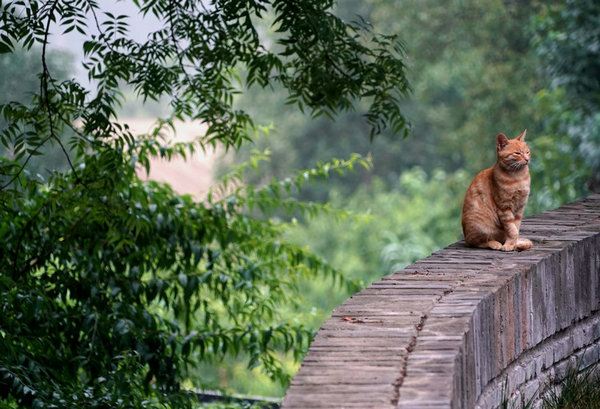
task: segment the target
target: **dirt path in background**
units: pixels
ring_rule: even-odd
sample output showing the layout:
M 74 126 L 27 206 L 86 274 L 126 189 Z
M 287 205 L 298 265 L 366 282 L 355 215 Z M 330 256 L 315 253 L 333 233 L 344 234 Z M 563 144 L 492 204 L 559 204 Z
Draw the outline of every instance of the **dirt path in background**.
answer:
M 185 160 L 179 157 L 168 161 L 160 159 L 151 160 L 151 170 L 148 176 L 144 170 L 138 171 L 139 176 L 143 179 L 169 183 L 177 193 L 189 194 L 199 197 L 204 196 L 214 181 L 213 170 L 216 158 L 221 153 L 209 150 L 205 153 L 200 151 Z M 197 124 L 186 122 L 177 122 L 175 126 L 176 130 L 174 141 L 189 141 L 202 134 L 205 130 Z M 134 134 L 147 133 L 152 131 L 156 119 L 150 118 L 134 118 L 132 119 L 123 119 L 122 123 L 128 124 Z

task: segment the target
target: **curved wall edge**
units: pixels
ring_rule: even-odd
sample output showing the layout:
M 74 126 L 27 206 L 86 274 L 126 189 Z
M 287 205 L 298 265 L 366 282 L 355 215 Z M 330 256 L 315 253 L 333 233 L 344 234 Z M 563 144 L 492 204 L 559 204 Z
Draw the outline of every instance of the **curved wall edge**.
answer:
M 495 409 L 501 404 L 503 389 L 509 396 L 530 398 L 546 380 L 563 377 L 569 363 L 579 359 L 586 366 L 600 361 L 600 195 L 594 195 L 579 201 L 524 219 L 520 235 L 532 239 L 535 248 L 526 251 L 506 253 L 489 250 L 467 248 L 463 242 L 455 243 L 371 285 L 345 301 L 320 328 L 282 403 L 282 409 L 340 408 L 399 409 L 454 409 L 462 408 Z

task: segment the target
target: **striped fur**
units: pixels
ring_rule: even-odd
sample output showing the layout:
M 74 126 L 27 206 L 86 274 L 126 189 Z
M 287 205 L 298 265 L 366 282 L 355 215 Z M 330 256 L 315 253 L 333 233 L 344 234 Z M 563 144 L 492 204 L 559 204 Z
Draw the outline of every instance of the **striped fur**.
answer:
M 530 160 L 530 151 L 524 140 L 526 130 L 518 137 L 509 141 L 504 134 L 499 134 L 497 138 L 497 163 L 492 167 L 481 171 L 474 179 L 467 190 L 463 203 L 462 220 L 463 235 L 468 246 L 487 248 L 505 251 L 521 250 L 531 248 L 532 244 L 530 240 L 519 238 L 519 233 L 521 221 L 530 190 L 530 178 L 528 164 Z

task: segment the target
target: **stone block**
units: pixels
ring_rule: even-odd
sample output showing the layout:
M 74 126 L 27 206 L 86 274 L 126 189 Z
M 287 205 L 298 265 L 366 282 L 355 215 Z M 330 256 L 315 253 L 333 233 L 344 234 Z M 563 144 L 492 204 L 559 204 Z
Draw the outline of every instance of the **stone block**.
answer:
M 586 368 L 600 361 L 600 348 L 598 344 L 593 344 L 586 347 L 582 354 L 581 361 L 581 369 Z
M 523 364 L 525 369 L 526 377 L 526 381 L 528 381 L 536 377 L 538 373 L 537 370 L 537 363 L 535 359 L 524 360 L 526 361 Z
M 520 365 L 514 365 L 508 373 L 508 379 L 507 379 L 509 390 L 515 390 L 526 382 L 526 371 L 524 367 Z
M 564 336 L 559 339 L 553 346 L 553 352 L 554 356 L 553 358 L 553 362 L 558 362 L 566 358 L 573 353 L 574 348 L 573 347 L 573 342 L 572 338 L 568 336 Z

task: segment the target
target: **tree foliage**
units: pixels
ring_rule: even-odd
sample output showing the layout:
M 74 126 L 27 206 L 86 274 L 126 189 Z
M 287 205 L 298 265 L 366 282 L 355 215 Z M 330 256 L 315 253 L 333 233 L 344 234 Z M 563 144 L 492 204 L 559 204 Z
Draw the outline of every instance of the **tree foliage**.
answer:
M 278 94 L 244 95 L 240 102 L 266 124 L 273 123 L 276 129 L 271 133 L 276 136 L 259 142 L 262 149 L 269 149 L 275 152 L 269 169 L 274 176 L 285 174 L 288 168 L 302 168 L 317 158 L 323 160 L 334 153 L 350 149 L 341 139 L 349 138 L 353 150 L 364 155 L 372 154 L 374 166 L 361 174 L 360 183 L 369 184 L 377 175 L 393 186 L 401 173 L 419 167 L 430 173 L 440 168 L 450 173 L 463 168 L 474 176 L 481 169 L 491 166 L 495 159 L 495 137 L 500 132 L 516 136 L 526 127 L 533 140 L 543 129 L 543 120 L 535 108 L 536 93 L 543 87 L 543 79 L 536 71 L 538 61 L 530 42 L 532 32 L 530 22 L 540 8 L 539 2 L 508 2 L 500 0 L 466 1 L 448 3 L 436 1 L 416 1 L 386 2 L 368 0 L 360 2 L 347 1 L 338 3 L 336 12 L 343 16 L 352 15 L 355 6 L 373 25 L 376 31 L 399 33 L 407 53 L 407 75 L 414 91 L 401 103 L 411 123 L 411 133 L 404 143 L 385 133 L 373 141 L 368 138 L 369 130 L 361 119 L 360 111 L 345 113 L 334 121 L 324 117 L 311 121 L 281 104 L 282 97 Z M 358 187 L 354 180 L 334 180 L 347 196 Z M 327 187 L 313 191 L 311 198 L 327 199 Z M 331 133 L 339 138 L 322 138 Z
M 331 189 L 330 200 L 333 205 L 342 206 L 357 217 L 337 222 L 326 216 L 319 216 L 305 225 L 297 225 L 285 233 L 295 243 L 308 243 L 309 249 L 323 256 L 353 278 L 364 280 L 367 284 L 384 276 L 390 274 L 444 246 L 460 238 L 460 217 L 462 201 L 456 199 L 464 196 L 464 186 L 470 182 L 468 174 L 463 170 L 450 175 L 439 168 L 430 176 L 419 167 L 402 173 L 392 185 L 381 178 L 374 178 L 369 185 L 363 185 L 347 199 L 336 186 Z M 331 307 L 326 296 L 327 288 L 313 289 L 307 293 L 315 300 L 310 303 L 322 307 L 325 316 Z M 342 294 L 337 301 L 341 303 L 344 299 Z
M 0 54 L 0 75 L 4 79 L 0 84 L 0 105 L 7 104 L 13 101 L 26 103 L 31 99 L 31 95 L 39 90 L 39 80 L 38 75 L 41 57 L 39 48 L 35 47 L 30 51 L 16 50 L 12 53 Z M 40 147 L 39 152 L 45 156 L 43 161 L 30 162 L 27 167 L 27 171 L 33 175 L 43 175 L 52 170 L 65 170 L 69 164 L 59 146 L 48 145 Z M 52 51 L 47 54 L 47 65 L 57 79 L 61 81 L 67 79 L 73 71 L 70 55 L 60 51 Z M 6 146 L 0 144 L 0 156 L 14 160 L 14 152 Z M 0 115 L 0 130 L 5 129 L 7 125 L 6 121 Z M 61 135 L 61 140 L 64 144 L 70 135 Z
M 599 158 L 595 117 L 573 108 L 579 102 L 572 92 L 550 87 L 548 77 L 550 51 L 555 52 L 553 59 L 568 67 L 585 67 L 587 84 L 599 78 L 591 68 L 599 61 L 594 55 L 597 26 L 593 9 L 597 2 L 573 2 L 567 7 L 551 2 L 508 2 L 500 0 L 466 1 L 447 3 L 436 1 L 404 1 L 399 3 L 368 0 L 356 6 L 378 31 L 398 32 L 402 38 L 407 54 L 407 75 L 414 91 L 402 104 L 411 124 L 411 134 L 402 144 L 384 134 L 371 143 L 358 113 L 350 112 L 333 122 L 324 117 L 312 122 L 278 103 L 282 97 L 263 94 L 254 98 L 248 93 L 246 104 L 264 124 L 274 123 L 273 137 L 260 140 L 260 147 L 274 152 L 269 171 L 274 175 L 284 175 L 290 168 L 300 168 L 316 158 L 322 158 L 349 147 L 334 138 L 322 138 L 326 133 L 351 138 L 356 152 L 372 154 L 374 167 L 361 173 L 359 182 L 368 185 L 376 177 L 382 177 L 391 187 L 402 173 L 418 167 L 432 174 L 438 167 L 448 174 L 464 169 L 472 176 L 495 162 L 495 136 L 500 132 L 515 136 L 527 127 L 529 143 L 533 145 L 532 188 L 528 211 L 537 212 L 551 208 L 586 194 L 585 182 Z M 333 180 L 346 197 L 350 197 L 359 184 L 354 180 Z M 312 198 L 327 199 L 330 185 L 323 188 L 317 187 L 306 195 Z M 560 20 L 560 15 L 576 17 L 583 24 L 577 31 Z M 357 2 L 348 1 L 337 5 L 339 15 L 348 15 Z M 579 54 L 590 55 L 584 60 L 574 59 Z M 559 44 L 573 52 L 559 52 Z M 588 100 L 597 93 L 591 87 Z
M 597 2 L 588 0 L 582 1 L 574 1 L 570 0 L 562 4 L 546 8 L 536 20 L 537 37 L 536 39 L 537 51 L 544 59 L 545 64 L 544 69 L 551 79 L 553 87 L 563 87 L 574 99 L 578 100 L 578 105 L 590 110 L 597 110 L 600 105 L 600 64 L 599 55 L 600 27 L 598 23 L 600 16 L 600 7 Z
M 332 1 L 316 0 L 299 2 L 250 0 L 242 1 L 134 1 L 142 16 L 159 22 L 142 43 L 130 38 L 129 16 L 105 11 L 93 0 L 14 1 L 0 2 L 0 52 L 9 53 L 40 47 L 39 85 L 29 102 L 14 100 L 0 105 L 0 112 L 5 121 L 0 141 L 12 154 L 0 162 L 0 398 L 11 407 L 188 407 L 191 396 L 180 390 L 187 368 L 196 361 L 219 361 L 229 354 L 246 356 L 250 367 L 261 366 L 273 379 L 288 380 L 277 354 L 288 351 L 298 358 L 313 334 L 304 324 L 282 321 L 281 306 L 294 304 L 300 281 L 326 275 L 348 286 L 352 285 L 322 260 L 282 239 L 282 225 L 268 216 L 279 210 L 313 215 L 330 212 L 329 206 L 299 201 L 293 197 L 306 183 L 327 178 L 331 172 L 344 172 L 366 162 L 357 155 L 348 160 L 330 160 L 294 176 L 257 187 L 242 184 L 243 173 L 257 166 L 261 155 L 230 173 L 202 202 L 175 193 L 166 185 L 139 180 L 136 170 L 150 168 L 150 159 L 189 155 L 217 144 L 229 149 L 241 146 L 258 130 L 249 114 L 233 107 L 234 96 L 250 87 L 264 88 L 278 83 L 288 92 L 288 102 L 316 114 L 334 115 L 352 108 L 358 99 L 368 103 L 365 120 L 373 137 L 388 128 L 402 132 L 406 124 L 398 103 L 407 90 L 401 50 L 394 37 L 373 34 L 365 22 L 347 23 L 331 13 Z M 172 115 L 158 120 L 153 132 L 137 136 L 115 116 L 126 84 L 144 99 L 169 98 Z M 61 80 L 48 62 L 51 31 L 81 40 L 91 88 L 73 79 Z M 206 133 L 189 143 L 174 143 L 165 136 L 175 119 L 193 120 L 208 127 Z M 45 159 L 41 154 L 47 145 L 56 145 L 67 162 L 67 170 L 34 175 L 30 166 Z M 274 16 L 275 45 L 266 44 L 255 24 L 266 16 Z
M 555 116 L 563 116 L 554 127 L 555 132 L 568 135 L 578 147 L 577 154 L 582 157 L 592 173 L 587 183 L 591 190 L 600 191 L 600 4 L 592 0 L 571 1 L 545 8 L 536 20 L 536 48 L 544 63 L 544 73 L 550 81 L 550 87 L 559 93 L 563 93 L 561 112 Z

